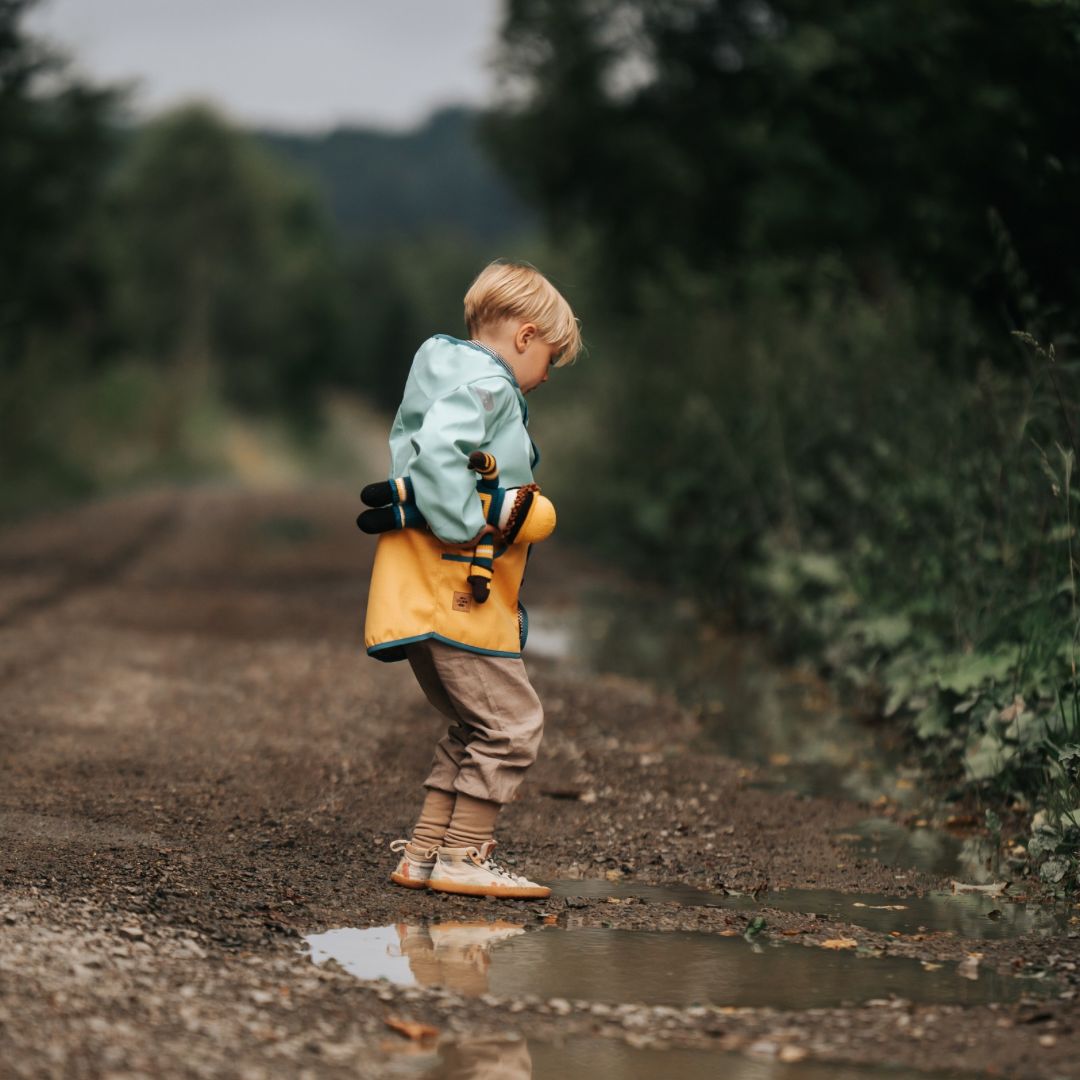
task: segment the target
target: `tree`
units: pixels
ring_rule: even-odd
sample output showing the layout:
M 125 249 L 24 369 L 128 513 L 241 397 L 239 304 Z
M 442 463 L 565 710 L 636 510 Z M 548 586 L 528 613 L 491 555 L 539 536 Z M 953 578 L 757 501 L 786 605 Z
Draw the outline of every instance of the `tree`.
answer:
M 136 352 L 157 361 L 183 365 L 205 378 L 218 375 L 229 398 L 252 408 L 286 407 L 296 412 L 310 412 L 317 387 L 336 363 L 340 317 L 339 270 L 322 209 L 315 193 L 283 164 L 205 107 L 188 107 L 154 121 L 136 134 L 112 190 L 119 320 Z
M 20 22 L 31 0 L 0 0 L 0 287 L 0 371 L 22 363 L 28 337 L 37 332 L 55 333 L 75 326 L 84 331 L 101 315 L 104 285 L 97 233 L 101 183 L 114 144 L 109 122 L 118 98 L 113 91 L 91 87 L 70 75 L 61 59 L 24 35 Z
M 871 290 L 883 269 L 898 267 L 908 278 L 976 298 L 984 309 L 1020 323 L 1035 310 L 1074 306 L 1080 292 L 1080 266 L 1072 249 L 1080 224 L 1080 131 L 1072 103 L 1080 99 L 1080 19 L 1073 0 L 744 0 L 509 0 L 500 62 L 511 100 L 488 123 L 489 142 L 520 190 L 544 208 L 556 229 L 585 225 L 596 230 L 611 267 L 647 275 L 673 257 L 707 268 L 760 255 L 801 258 L 827 249 L 845 252 Z
M 56 383 L 81 370 L 102 347 L 107 305 L 107 275 L 102 253 L 102 185 L 114 144 L 110 122 L 118 99 L 114 92 L 89 86 L 70 74 L 62 59 L 25 35 L 21 23 L 31 0 L 0 0 L 0 487 L 21 483 L 32 474 L 48 474 L 51 487 L 79 488 L 85 479 L 68 463 L 39 424 L 43 403 Z

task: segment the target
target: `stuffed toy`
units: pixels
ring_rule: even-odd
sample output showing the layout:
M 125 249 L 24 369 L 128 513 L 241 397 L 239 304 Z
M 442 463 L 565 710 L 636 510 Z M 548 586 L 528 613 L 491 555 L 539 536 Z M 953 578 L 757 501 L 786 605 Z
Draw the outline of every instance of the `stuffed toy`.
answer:
M 469 457 L 467 468 L 478 473 L 477 489 L 487 523 L 495 527 L 495 533 L 483 536 L 475 548 L 468 579 L 476 603 L 485 603 L 489 596 L 497 544 L 502 548 L 509 544 L 539 542 L 550 535 L 555 525 L 555 508 L 534 483 L 508 488 L 499 487 L 497 462 L 491 454 L 475 450 Z M 427 523 L 416 504 L 412 483 L 408 476 L 367 485 L 361 492 L 361 502 L 372 508 L 359 514 L 357 525 L 364 533 L 375 534 L 403 528 L 428 528 Z

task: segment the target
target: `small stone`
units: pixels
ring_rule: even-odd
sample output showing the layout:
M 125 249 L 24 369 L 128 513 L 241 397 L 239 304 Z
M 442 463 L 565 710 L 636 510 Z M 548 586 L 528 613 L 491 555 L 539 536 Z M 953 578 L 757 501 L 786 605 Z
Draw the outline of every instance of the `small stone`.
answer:
M 566 999 L 560 998 L 553 998 L 548 1003 L 549 1008 L 557 1015 L 562 1016 L 566 1016 L 572 1012 L 572 1006 Z
M 803 1060 L 808 1056 L 808 1052 L 804 1047 L 789 1045 L 785 1045 L 780 1049 L 778 1057 L 781 1062 L 786 1063 L 795 1063 Z
M 1045 1034 L 1040 1036 L 1038 1041 L 1040 1046 L 1044 1048 L 1051 1048 L 1055 1046 L 1057 1041 L 1056 1036 L 1052 1034 Z
M 771 1058 L 776 1056 L 779 1048 L 776 1043 L 767 1041 L 757 1041 L 750 1044 L 746 1051 L 749 1056 L 763 1058 Z
M 139 940 L 143 938 L 144 934 L 141 928 L 137 926 L 123 926 L 119 928 L 119 934 L 131 940 Z

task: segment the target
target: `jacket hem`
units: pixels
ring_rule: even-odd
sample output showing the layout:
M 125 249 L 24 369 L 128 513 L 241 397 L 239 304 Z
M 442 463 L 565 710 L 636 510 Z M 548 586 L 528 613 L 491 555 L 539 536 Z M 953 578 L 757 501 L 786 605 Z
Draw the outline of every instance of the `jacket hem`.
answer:
M 521 659 L 521 651 L 513 652 L 488 649 L 459 642 L 434 632 L 430 632 L 412 637 L 399 639 L 370 646 L 366 650 L 368 655 L 383 662 L 398 662 L 406 659 L 404 646 L 426 640 L 433 639 L 452 646 L 481 655 L 505 658 Z

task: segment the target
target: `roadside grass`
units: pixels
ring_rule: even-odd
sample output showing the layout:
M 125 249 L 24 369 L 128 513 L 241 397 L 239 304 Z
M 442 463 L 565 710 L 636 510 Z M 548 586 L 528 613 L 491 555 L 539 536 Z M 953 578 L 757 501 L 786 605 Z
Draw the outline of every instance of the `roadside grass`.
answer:
M 117 491 L 157 484 L 229 483 L 251 488 L 293 488 L 312 483 L 355 486 L 383 473 L 388 419 L 360 398 L 342 391 L 325 394 L 320 403 L 318 424 L 298 426 L 275 412 L 242 412 L 226 402 L 211 373 L 129 359 L 94 372 L 55 357 L 42 357 L 0 388 L 0 418 L 11 421 L 0 432 L 0 520 Z

